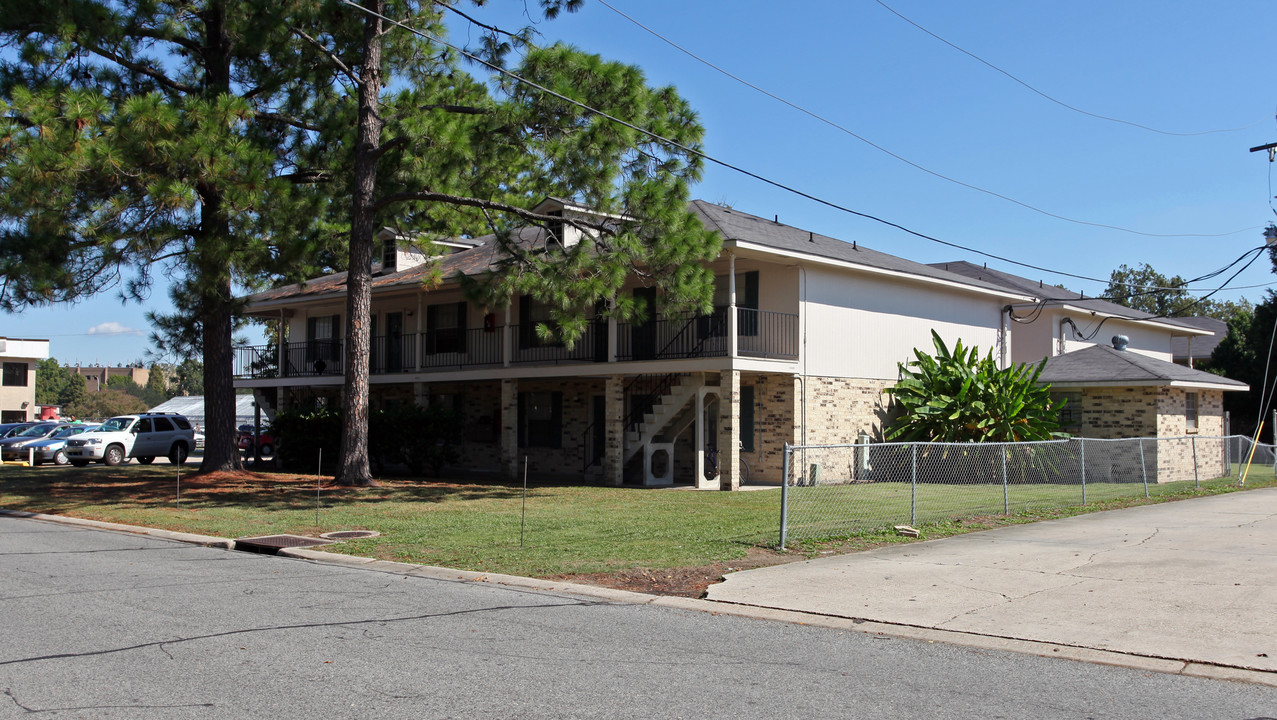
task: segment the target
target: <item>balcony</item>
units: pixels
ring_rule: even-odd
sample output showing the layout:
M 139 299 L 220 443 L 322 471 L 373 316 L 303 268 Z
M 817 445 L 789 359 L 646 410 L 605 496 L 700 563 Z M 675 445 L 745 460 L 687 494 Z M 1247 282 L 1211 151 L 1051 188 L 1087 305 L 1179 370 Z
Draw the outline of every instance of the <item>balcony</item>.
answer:
M 418 335 L 377 336 L 371 339 L 370 374 L 383 375 L 515 365 L 546 365 L 608 362 L 608 323 L 592 322 L 573 346 L 538 337 L 532 324 L 462 330 L 444 327 Z M 621 322 L 616 323 L 616 363 L 729 356 L 731 347 L 726 307 L 707 315 L 660 316 L 641 323 Z M 344 372 L 344 340 L 337 339 L 285 343 L 282 355 L 272 346 L 244 346 L 235 348 L 233 373 L 236 379 L 341 376 Z M 737 356 L 742 357 L 795 360 L 799 353 L 798 315 L 737 308 Z M 506 337 L 512 342 L 508 357 L 505 348 Z

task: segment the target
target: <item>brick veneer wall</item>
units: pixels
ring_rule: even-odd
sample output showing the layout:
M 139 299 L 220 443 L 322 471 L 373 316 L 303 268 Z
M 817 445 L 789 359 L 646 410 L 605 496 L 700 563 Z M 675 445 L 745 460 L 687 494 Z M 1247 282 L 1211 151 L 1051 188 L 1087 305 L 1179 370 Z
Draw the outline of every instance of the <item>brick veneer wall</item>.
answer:
M 1158 387 L 1117 387 L 1113 388 L 1087 388 L 1082 391 L 1082 415 L 1080 436 L 1090 438 L 1117 439 L 1122 438 L 1153 437 L 1157 431 L 1158 399 Z

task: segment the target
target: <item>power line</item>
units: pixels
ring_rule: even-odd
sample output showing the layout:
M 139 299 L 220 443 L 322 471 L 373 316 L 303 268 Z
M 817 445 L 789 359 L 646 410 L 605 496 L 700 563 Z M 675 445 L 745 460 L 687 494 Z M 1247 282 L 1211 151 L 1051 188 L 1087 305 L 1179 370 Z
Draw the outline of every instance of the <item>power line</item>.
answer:
M 720 73 L 760 93 L 848 135 L 893 158 L 923 172 L 953 184 L 1003 200 L 1040 214 L 1069 223 L 1115 230 L 1148 237 L 1222 237 L 1256 229 L 1256 227 L 1245 228 L 1225 233 L 1211 234 L 1184 233 L 1180 234 L 1163 234 L 1146 232 L 1109 224 L 1087 221 L 1060 215 L 997 192 L 963 181 L 930 169 L 870 140 L 850 129 L 834 121 L 756 85 L 703 58 L 678 44 L 610 4 L 607 0 L 597 0 L 600 4 L 684 54 Z
M 835 210 L 876 222 L 928 241 L 1010 264 L 1056 275 L 1095 282 L 1108 282 L 1103 280 L 1026 263 L 945 240 L 913 230 L 897 223 L 866 213 L 858 211 L 766 177 L 670 139 L 599 110 L 518 75 L 471 53 L 464 49 L 444 40 L 363 7 L 350 0 L 342 0 L 343 3 L 405 30 L 424 39 L 446 47 L 506 77 L 660 142 L 712 163 Z
M 1130 126 L 1159 134 L 1184 137 L 1240 131 L 1254 127 L 1264 121 L 1260 120 L 1247 126 L 1194 132 L 1181 132 L 1167 131 L 1126 120 L 1088 111 L 1060 100 L 1035 87 L 1017 76 L 957 45 L 907 17 L 881 0 L 874 0 L 881 6 L 902 20 L 928 35 L 1003 75 L 1034 93 L 1047 100 L 1077 113 L 1098 119 Z

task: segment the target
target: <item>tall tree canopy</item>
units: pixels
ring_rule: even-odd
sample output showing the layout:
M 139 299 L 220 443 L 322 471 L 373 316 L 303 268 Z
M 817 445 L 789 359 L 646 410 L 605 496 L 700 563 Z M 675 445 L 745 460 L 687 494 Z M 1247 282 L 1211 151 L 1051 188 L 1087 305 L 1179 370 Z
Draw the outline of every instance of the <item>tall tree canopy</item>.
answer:
M 311 103 L 323 101 L 305 81 L 313 60 L 299 53 L 287 20 L 293 3 L 241 3 L 224 0 L 120 3 L 103 0 L 71 0 L 50 4 L 0 0 L 0 39 L 9 49 L 0 65 L 0 229 L 0 307 L 11 311 L 30 305 L 76 301 L 113 288 L 126 298 L 145 299 L 157 274 L 169 275 L 188 291 L 188 308 L 199 325 L 209 431 L 203 470 L 237 467 L 231 358 L 231 331 L 236 283 L 250 288 L 268 276 L 310 274 L 307 261 L 320 234 L 310 232 L 318 208 L 314 185 L 298 183 L 297 161 L 312 138 L 306 116 Z
M 350 179 L 348 290 L 342 446 L 338 481 L 355 485 L 371 483 L 367 449 L 370 270 L 376 231 L 389 224 L 422 239 L 496 233 L 503 267 L 469 287 L 473 298 L 492 308 L 505 306 L 519 292 L 548 302 L 557 331 L 570 343 L 583 331 L 586 310 L 601 305 L 620 318 L 642 311 L 619 293 L 627 278 L 636 274 L 663 289 L 670 307 L 709 309 L 714 278 L 701 263 L 717 255 L 721 240 L 701 226 L 686 208 L 690 184 L 699 177 L 702 129 L 693 112 L 672 88 L 649 88 L 640 70 L 561 46 L 534 47 L 528 29 L 511 32 L 475 21 L 453 2 L 364 0 L 362 13 L 334 0 L 325 33 L 312 36 L 333 70 L 332 87 L 346 90 L 357 102 L 342 105 L 355 120 L 325 124 L 326 140 L 316 147 L 349 150 L 329 155 L 333 175 Z M 533 224 L 549 232 L 566 222 L 583 232 L 583 241 L 571 247 L 521 245 L 512 230 Z M 473 23 L 481 44 L 471 55 L 442 42 L 445 14 Z M 597 220 L 565 218 L 530 211 L 546 197 L 561 198 L 601 213 Z M 546 16 L 577 7 L 579 0 L 541 0 Z M 385 22 L 384 16 L 399 19 L 419 33 Z M 508 74 L 502 72 L 509 54 L 518 55 Z
M 1146 263 L 1140 263 L 1137 267 L 1131 268 L 1124 264 L 1112 272 L 1104 296 L 1116 303 L 1163 317 L 1210 316 L 1227 322 L 1238 313 L 1249 313 L 1254 305 L 1244 298 L 1238 301 L 1226 301 L 1196 296 L 1185 289 L 1189 281 L 1178 275 L 1167 277 Z
M 364 0 L 362 11 L 339 0 L 238 3 L 223 0 L 157 1 L 70 0 L 49 5 L 0 0 L 0 40 L 12 49 L 0 68 L 0 179 L 7 191 L 0 199 L 0 307 L 78 300 L 114 287 L 127 297 L 144 297 L 156 272 L 170 273 L 182 293 L 177 308 L 202 349 L 208 433 L 204 470 L 235 466 L 231 353 L 235 286 L 253 287 L 267 278 L 290 281 L 316 274 L 314 258 L 332 258 L 335 239 L 347 244 L 348 321 L 341 482 L 370 483 L 367 449 L 370 270 L 376 231 L 388 224 L 420 239 L 497 233 L 504 253 L 502 269 L 469 288 L 493 308 L 524 292 L 549 302 L 557 329 L 570 343 L 582 330 L 587 309 L 602 305 L 619 318 L 643 311 L 618 292 L 629 275 L 662 287 L 670 308 L 709 308 L 713 279 L 701 263 L 717 255 L 720 239 L 702 228 L 686 208 L 689 184 L 699 177 L 702 126 L 672 88 L 649 88 L 640 71 L 562 46 L 534 47 L 529 28 L 507 31 L 469 16 L 485 0 Z M 586 234 L 571 249 L 522 246 L 511 230 L 531 224 L 550 229 L 567 222 Z M 529 210 L 546 197 L 558 197 L 603 213 L 597 220 L 554 217 Z M 472 26 L 473 54 L 443 43 L 446 17 Z M 578 7 L 581 0 L 539 0 L 545 18 Z M 156 322 L 162 337 L 177 325 Z M 391 16 L 420 35 L 382 19 Z

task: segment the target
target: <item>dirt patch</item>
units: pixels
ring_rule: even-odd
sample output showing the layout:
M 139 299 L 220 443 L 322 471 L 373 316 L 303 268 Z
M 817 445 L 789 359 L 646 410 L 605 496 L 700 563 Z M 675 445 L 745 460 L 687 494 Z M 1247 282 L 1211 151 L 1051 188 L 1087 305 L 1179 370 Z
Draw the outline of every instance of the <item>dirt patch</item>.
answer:
M 795 561 L 803 557 L 761 548 L 751 548 L 746 556 L 734 560 L 695 567 L 652 569 L 639 568 L 609 573 L 569 574 L 555 576 L 549 579 L 561 580 L 649 594 L 699 598 L 705 595 L 709 586 L 722 581 L 725 574 L 737 571 Z

